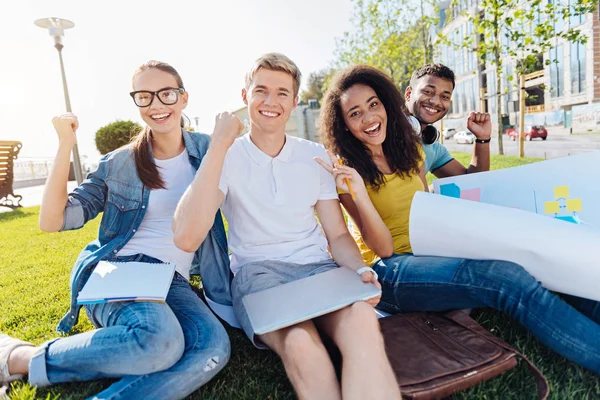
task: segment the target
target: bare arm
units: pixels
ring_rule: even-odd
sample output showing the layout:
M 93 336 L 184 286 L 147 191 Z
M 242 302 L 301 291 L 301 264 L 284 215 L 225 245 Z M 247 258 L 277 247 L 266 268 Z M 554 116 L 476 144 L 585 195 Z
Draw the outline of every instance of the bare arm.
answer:
M 355 169 L 346 166 L 338 165 L 337 158 L 328 150 L 328 154 L 332 163 L 335 168 L 318 158 L 315 159 L 324 169 L 333 174 L 338 188 L 345 193 L 350 193 L 346 180 L 347 178 L 355 194 L 354 200 L 350 194 L 340 194 L 340 200 L 344 207 L 358 228 L 361 233 L 362 238 L 366 245 L 382 258 L 392 256 L 394 247 L 393 240 L 390 232 L 372 203 L 369 197 L 363 180 Z
M 53 118 L 52 122 L 59 137 L 59 147 L 50 172 L 45 184 L 39 219 L 39 225 L 40 229 L 46 232 L 55 232 L 60 230 L 64 223 L 64 212 L 68 197 L 67 184 L 70 165 L 70 154 L 72 149 L 76 142 L 76 138 L 75 133 L 78 127 L 78 121 L 76 116 L 69 113 Z
M 179 248 L 187 252 L 192 252 L 196 250 L 206 237 L 214 222 L 215 214 L 224 200 L 224 195 L 219 186 L 225 157 L 229 148 L 243 127 L 242 123 L 236 115 L 224 112 L 216 116 L 216 123 L 209 148 L 194 179 L 180 200 L 176 209 L 173 220 L 174 243 Z
M 364 262 L 357 246 L 349 232 L 345 223 L 339 203 L 337 199 L 331 200 L 321 200 L 317 202 L 315 207 L 329 245 L 332 256 L 335 262 L 342 267 L 350 268 L 355 271 L 365 266 Z M 361 276 L 364 282 L 371 282 L 381 289 L 381 286 L 370 272 L 366 271 Z M 377 297 L 368 301 L 371 305 L 376 306 L 381 297 Z
M 441 178 L 471 173 L 489 171 L 490 167 L 490 143 L 474 143 L 471 163 L 467 169 L 462 164 L 455 160 L 453 160 L 432 172 L 436 177 Z M 491 138 L 491 121 L 488 113 L 475 112 L 471 112 L 467 120 L 467 129 L 473 133 L 477 139 L 481 139 L 485 140 Z
M 425 192 L 429 192 L 430 191 L 427 183 L 426 176 L 425 167 L 424 163 L 420 166 L 419 170 L 419 174 L 418 172 L 419 177 L 422 182 L 424 187 L 423 189 Z

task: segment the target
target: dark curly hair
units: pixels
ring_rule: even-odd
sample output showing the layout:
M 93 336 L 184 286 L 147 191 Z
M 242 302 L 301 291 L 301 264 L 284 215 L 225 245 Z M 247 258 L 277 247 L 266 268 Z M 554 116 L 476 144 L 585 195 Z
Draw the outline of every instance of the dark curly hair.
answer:
M 448 67 L 442 64 L 427 64 L 421 67 L 414 71 L 411 77 L 410 84 L 411 87 L 415 86 L 415 81 L 419 79 L 424 76 L 429 75 L 448 80 L 452 83 L 454 90 L 455 86 L 455 75 L 453 71 Z
M 401 177 L 418 173 L 421 157 L 419 150 L 419 140 L 403 111 L 404 107 L 403 97 L 391 79 L 381 71 L 366 65 L 355 65 L 340 72 L 334 77 L 324 97 L 320 115 L 320 134 L 326 147 L 341 157 L 345 164 L 354 168 L 368 184 L 376 190 L 384 183 L 384 174 L 378 168 L 373 160 L 371 152 L 367 146 L 347 131 L 340 103 L 340 98 L 345 91 L 357 84 L 361 84 L 371 87 L 375 92 L 385 109 L 387 116 L 387 124 L 386 137 L 382 145 L 383 151 L 390 168 Z

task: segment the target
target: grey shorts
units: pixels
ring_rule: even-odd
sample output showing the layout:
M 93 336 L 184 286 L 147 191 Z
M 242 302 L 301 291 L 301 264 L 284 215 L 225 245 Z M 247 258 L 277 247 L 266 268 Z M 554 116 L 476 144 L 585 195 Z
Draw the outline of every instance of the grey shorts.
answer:
M 253 332 L 247 313 L 243 304 L 242 299 L 245 295 L 263 290 L 300 279 L 319 274 L 339 267 L 331 260 L 325 260 L 321 262 L 306 264 L 300 264 L 269 260 L 250 263 L 242 266 L 233 279 L 231 287 L 232 291 L 233 308 L 237 319 L 246 334 L 253 344 L 260 349 L 268 348 L 260 340 L 256 338 Z

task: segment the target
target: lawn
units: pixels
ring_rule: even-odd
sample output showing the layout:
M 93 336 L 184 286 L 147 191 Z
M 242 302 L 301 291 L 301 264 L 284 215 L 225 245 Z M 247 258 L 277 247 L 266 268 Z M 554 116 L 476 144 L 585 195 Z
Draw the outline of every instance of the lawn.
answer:
M 39 208 L 33 207 L 0 214 L 0 305 L 0 331 L 39 344 L 55 336 L 55 325 L 67 310 L 69 302 L 68 284 L 70 271 L 79 251 L 96 236 L 99 220 L 93 221 L 79 231 L 50 234 L 41 232 L 37 226 Z M 272 352 L 255 350 L 240 330 L 228 329 L 232 343 L 232 358 L 225 370 L 207 385 L 192 395 L 190 399 L 291 399 L 295 398 L 280 361 Z M 481 310 L 474 313 L 475 318 L 484 326 L 525 354 L 540 368 L 551 382 L 551 399 L 585 399 L 600 398 L 600 378 L 553 353 L 544 347 L 520 326 L 498 313 L 490 310 Z M 512 399 L 535 398 L 535 387 L 533 379 L 524 365 L 520 364 L 517 368 L 468 391 L 455 395 L 454 399 Z M 37 391 L 26 384 L 17 384 L 11 399 L 82 399 L 92 395 L 110 384 L 109 380 L 96 382 L 64 384 Z M 495 156 L 492 160 L 493 168 L 504 168 L 537 160 Z M 72 334 L 91 329 L 92 326 L 83 313 Z M 468 163 L 470 155 L 457 153 L 455 157 L 464 164 Z

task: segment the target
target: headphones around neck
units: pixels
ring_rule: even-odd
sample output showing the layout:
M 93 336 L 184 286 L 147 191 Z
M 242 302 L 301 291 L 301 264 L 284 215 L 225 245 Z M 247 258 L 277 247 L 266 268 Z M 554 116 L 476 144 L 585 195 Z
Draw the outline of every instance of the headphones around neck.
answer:
M 413 128 L 415 134 L 420 136 L 422 143 L 426 145 L 430 145 L 434 143 L 439 140 L 440 136 L 440 132 L 432 125 L 428 125 L 422 129 L 420 122 L 415 116 L 411 115 L 407 117 L 409 122 Z

